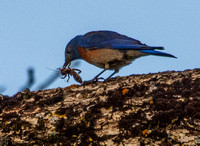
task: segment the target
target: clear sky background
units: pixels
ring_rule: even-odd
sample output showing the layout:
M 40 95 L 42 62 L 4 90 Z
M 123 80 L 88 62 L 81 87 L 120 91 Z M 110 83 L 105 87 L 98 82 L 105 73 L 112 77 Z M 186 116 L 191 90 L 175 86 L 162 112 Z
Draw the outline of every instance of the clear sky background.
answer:
M 38 86 L 54 73 L 47 68 L 55 69 L 62 66 L 64 62 L 64 53 L 66 44 L 77 35 L 84 34 L 90 31 L 97 30 L 112 30 L 139 40 L 143 43 L 154 46 L 165 46 L 165 52 L 170 53 L 178 57 L 178 59 L 168 58 L 164 57 L 150 56 L 139 58 L 131 64 L 121 69 L 117 76 L 126 76 L 132 74 L 142 74 L 153 73 L 161 71 L 173 70 L 180 71 L 187 69 L 199 68 L 200 62 L 200 0 L 194 0 L 190 1 L 186 0 L 37 0 L 0 0 L 0 87 L 6 89 L 2 94 L 11 96 L 17 92 L 27 82 L 27 69 L 32 66 L 35 70 L 36 81 L 31 90 L 36 90 Z M 75 67 L 82 70 L 81 77 L 85 80 L 91 79 L 102 70 L 81 60 L 80 65 Z M 71 78 L 68 84 L 66 80 L 58 79 L 52 84 L 48 88 L 66 87 L 76 82 Z M 105 77 L 112 73 L 109 71 L 102 76 Z

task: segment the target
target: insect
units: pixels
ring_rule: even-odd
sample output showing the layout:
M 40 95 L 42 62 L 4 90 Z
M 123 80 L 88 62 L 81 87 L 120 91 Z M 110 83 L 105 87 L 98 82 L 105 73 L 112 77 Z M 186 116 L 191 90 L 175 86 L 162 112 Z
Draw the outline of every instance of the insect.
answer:
M 70 75 L 73 76 L 73 77 L 77 82 L 82 83 L 82 79 L 79 75 L 81 72 L 81 70 L 77 69 L 71 69 L 69 66 L 71 65 L 69 64 L 68 68 L 64 68 L 63 66 L 62 70 L 60 67 L 59 69 L 62 75 L 63 75 L 62 79 L 63 79 L 67 76 L 68 76 L 67 83 L 69 81 L 70 77 Z M 76 72 L 77 70 L 78 72 L 79 73 Z

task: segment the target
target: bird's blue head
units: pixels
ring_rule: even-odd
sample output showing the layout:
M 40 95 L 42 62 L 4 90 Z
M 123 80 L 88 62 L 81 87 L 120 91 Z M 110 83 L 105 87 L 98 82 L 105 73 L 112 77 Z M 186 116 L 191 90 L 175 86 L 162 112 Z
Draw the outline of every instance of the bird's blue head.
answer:
M 70 41 L 67 45 L 65 51 L 65 62 L 63 66 L 64 67 L 65 67 L 74 60 L 79 59 L 81 59 L 81 55 L 80 57 L 78 50 L 79 40 L 80 40 L 82 36 L 80 35 L 77 36 Z

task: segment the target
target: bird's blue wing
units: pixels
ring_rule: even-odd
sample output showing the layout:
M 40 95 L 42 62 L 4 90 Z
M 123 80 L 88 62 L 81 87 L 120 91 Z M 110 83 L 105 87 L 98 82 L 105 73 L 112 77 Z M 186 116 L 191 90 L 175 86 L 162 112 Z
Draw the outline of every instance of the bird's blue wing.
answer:
M 115 49 L 111 46 L 118 47 L 116 48 L 117 50 L 120 46 L 121 45 L 127 45 L 125 44 L 134 45 L 144 45 L 140 43 L 140 41 L 134 39 L 117 33 L 112 31 L 93 31 L 88 33 L 83 36 L 82 37 L 80 41 L 80 45 L 83 47 L 90 49 L 95 49 L 106 48 Z
M 112 31 L 95 31 L 87 33 L 83 36 L 82 37 L 80 41 L 80 46 L 83 47 L 90 49 L 98 49 L 107 48 L 112 49 L 129 50 L 136 50 L 151 49 L 149 50 L 156 49 L 165 49 L 162 47 L 150 47 L 144 44 L 143 44 L 139 41 L 135 39 L 128 37 L 124 35 L 122 35 Z
M 143 44 L 139 41 L 135 39 L 117 33 L 112 31 L 92 31 L 94 32 L 90 32 L 82 36 L 82 37 L 79 42 L 79 44 L 80 46 L 91 50 L 94 49 L 102 49 L 106 48 L 109 49 L 128 50 L 137 50 L 144 53 L 161 56 L 174 57 L 174 56 L 170 54 L 157 51 L 154 51 L 155 49 L 160 50 L 164 50 L 164 48 L 162 47 L 146 46 L 148 45 Z
M 146 53 L 150 55 L 154 55 L 159 56 L 167 57 L 178 58 L 176 57 L 175 56 L 168 53 L 160 52 L 161 51 L 149 50 L 138 50 L 141 52 Z

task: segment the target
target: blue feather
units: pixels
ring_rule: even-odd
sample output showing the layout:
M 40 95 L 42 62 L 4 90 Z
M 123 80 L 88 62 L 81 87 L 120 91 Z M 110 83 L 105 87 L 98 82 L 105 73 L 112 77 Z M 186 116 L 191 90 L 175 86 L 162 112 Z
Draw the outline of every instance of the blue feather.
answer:
M 124 35 L 119 34 L 115 32 L 109 31 L 92 31 L 94 32 L 90 32 L 82 36 L 80 36 L 81 38 L 79 41 L 80 46 L 86 48 L 90 50 L 95 49 L 117 49 L 122 51 L 129 50 L 137 50 L 144 53 L 151 55 L 163 56 L 176 58 L 176 57 L 170 54 L 157 51 L 154 50 L 164 50 L 164 47 L 157 46 L 159 47 L 152 46 L 148 46 L 145 44 L 143 44 L 138 40 L 128 37 Z
M 170 54 L 166 53 L 153 50 L 140 50 L 140 52 L 141 52 L 153 55 L 162 56 L 169 57 L 178 58 Z
M 126 50 L 152 50 L 156 49 L 160 50 L 164 50 L 164 47 L 156 47 L 148 46 L 141 44 L 143 45 L 139 44 L 133 44 L 135 45 L 131 44 L 111 44 L 113 45 L 109 48 L 113 49 Z

